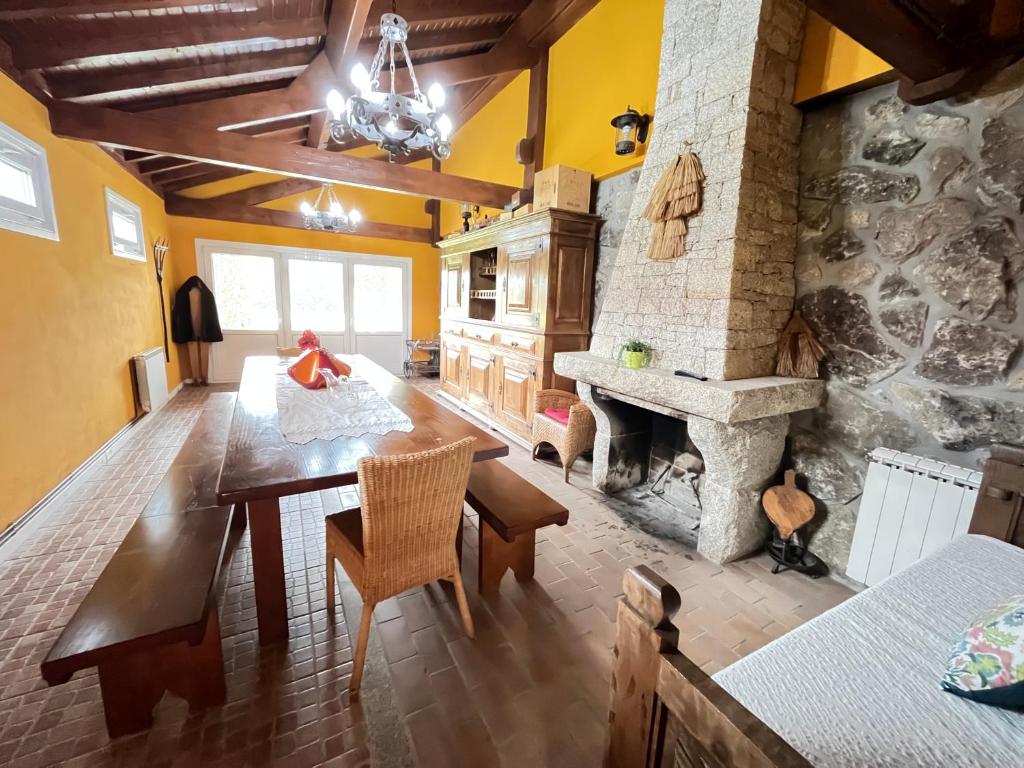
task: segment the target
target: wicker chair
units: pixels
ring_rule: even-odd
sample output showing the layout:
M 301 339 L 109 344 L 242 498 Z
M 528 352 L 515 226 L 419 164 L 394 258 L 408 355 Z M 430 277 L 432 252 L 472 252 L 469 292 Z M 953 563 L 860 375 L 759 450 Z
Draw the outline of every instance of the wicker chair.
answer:
M 335 560 L 339 560 L 362 597 L 363 606 L 350 690 L 357 693 L 361 682 L 372 615 L 375 604 L 417 586 L 441 579 L 453 582 L 465 632 L 472 638 L 474 629 L 461 577 L 456 548 L 456 536 L 462 521 L 464 498 L 474 452 L 474 438 L 467 438 L 450 445 L 414 454 L 363 458 L 358 462 L 358 479 L 362 506 L 326 517 L 327 573 L 327 602 L 329 612 L 333 615 L 335 603 Z
M 596 423 L 593 415 L 587 406 L 581 402 L 579 397 L 573 393 L 551 389 L 536 391 L 532 437 L 532 458 L 536 459 L 537 449 L 541 443 L 548 443 L 556 449 L 562 462 L 565 482 L 568 483 L 571 469 L 577 457 L 586 451 L 593 449 L 596 430 Z M 548 408 L 567 409 L 569 413 L 568 423 L 564 424 L 544 413 Z

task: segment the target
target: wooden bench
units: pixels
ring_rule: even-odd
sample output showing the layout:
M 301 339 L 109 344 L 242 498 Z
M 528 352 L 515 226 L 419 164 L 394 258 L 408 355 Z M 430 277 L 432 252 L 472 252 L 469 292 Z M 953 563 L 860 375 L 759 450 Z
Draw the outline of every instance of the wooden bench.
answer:
M 215 505 L 215 490 L 235 397 L 232 393 L 213 394 L 173 465 L 40 666 L 43 677 L 50 686 L 67 682 L 76 671 L 97 666 L 108 732 L 112 738 L 148 728 L 153 722 L 152 710 L 167 690 L 189 701 L 191 711 L 224 702 L 226 694 L 218 616 L 214 594 L 231 524 L 232 508 Z M 235 524 L 244 524 L 244 509 L 237 509 Z
M 478 587 L 482 594 L 496 592 L 507 569 L 511 569 L 519 582 L 533 579 L 537 529 L 550 525 L 564 525 L 569 521 L 567 509 L 501 463 L 492 460 L 473 463 L 466 494 L 466 502 L 480 515 Z

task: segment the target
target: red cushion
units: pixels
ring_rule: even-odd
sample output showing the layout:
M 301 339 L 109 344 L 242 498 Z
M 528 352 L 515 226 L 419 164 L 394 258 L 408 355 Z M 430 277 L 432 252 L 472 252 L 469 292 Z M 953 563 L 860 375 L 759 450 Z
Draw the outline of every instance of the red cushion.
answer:
M 568 424 L 569 416 L 569 410 L 567 409 L 545 408 L 544 413 L 545 415 L 563 424 Z

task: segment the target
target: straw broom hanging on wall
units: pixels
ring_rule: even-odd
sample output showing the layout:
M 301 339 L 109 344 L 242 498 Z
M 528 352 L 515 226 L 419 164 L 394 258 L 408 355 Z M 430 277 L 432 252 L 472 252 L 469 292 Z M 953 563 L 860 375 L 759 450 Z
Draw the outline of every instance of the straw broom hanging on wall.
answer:
M 687 232 L 686 218 L 699 212 L 702 204 L 702 188 L 705 177 L 700 160 L 690 149 L 692 143 L 685 141 L 686 151 L 677 157 L 669 164 L 654 190 L 644 214 L 645 218 L 655 224 L 648 253 L 650 260 L 671 260 L 682 254 Z

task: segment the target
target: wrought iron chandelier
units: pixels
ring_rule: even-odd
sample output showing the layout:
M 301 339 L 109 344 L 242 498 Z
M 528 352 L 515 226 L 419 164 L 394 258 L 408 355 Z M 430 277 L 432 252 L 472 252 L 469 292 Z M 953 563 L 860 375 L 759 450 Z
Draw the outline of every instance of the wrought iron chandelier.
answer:
M 394 12 L 382 15 L 380 23 L 381 41 L 369 70 L 360 62 L 353 67 L 350 77 L 357 92 L 346 100 L 339 91 L 332 89 L 327 96 L 327 108 L 331 114 L 330 135 L 341 144 L 349 131 L 353 136 L 361 136 L 388 152 L 392 159 L 398 154 L 409 155 L 413 150 L 425 148 L 441 161 L 451 156 L 450 136 L 453 128 L 452 120 L 441 111 L 446 99 L 445 90 L 437 83 L 431 84 L 426 95 L 420 90 L 406 42 L 408 37 L 408 22 Z M 413 91 L 412 97 L 396 93 L 396 46 L 404 58 Z M 390 91 L 382 91 L 380 82 L 385 60 L 389 61 Z
M 337 198 L 331 184 L 324 184 L 319 193 L 313 206 L 306 200 L 301 203 L 300 208 L 305 228 L 329 232 L 353 232 L 362 220 L 362 214 L 354 208 L 346 212 Z

